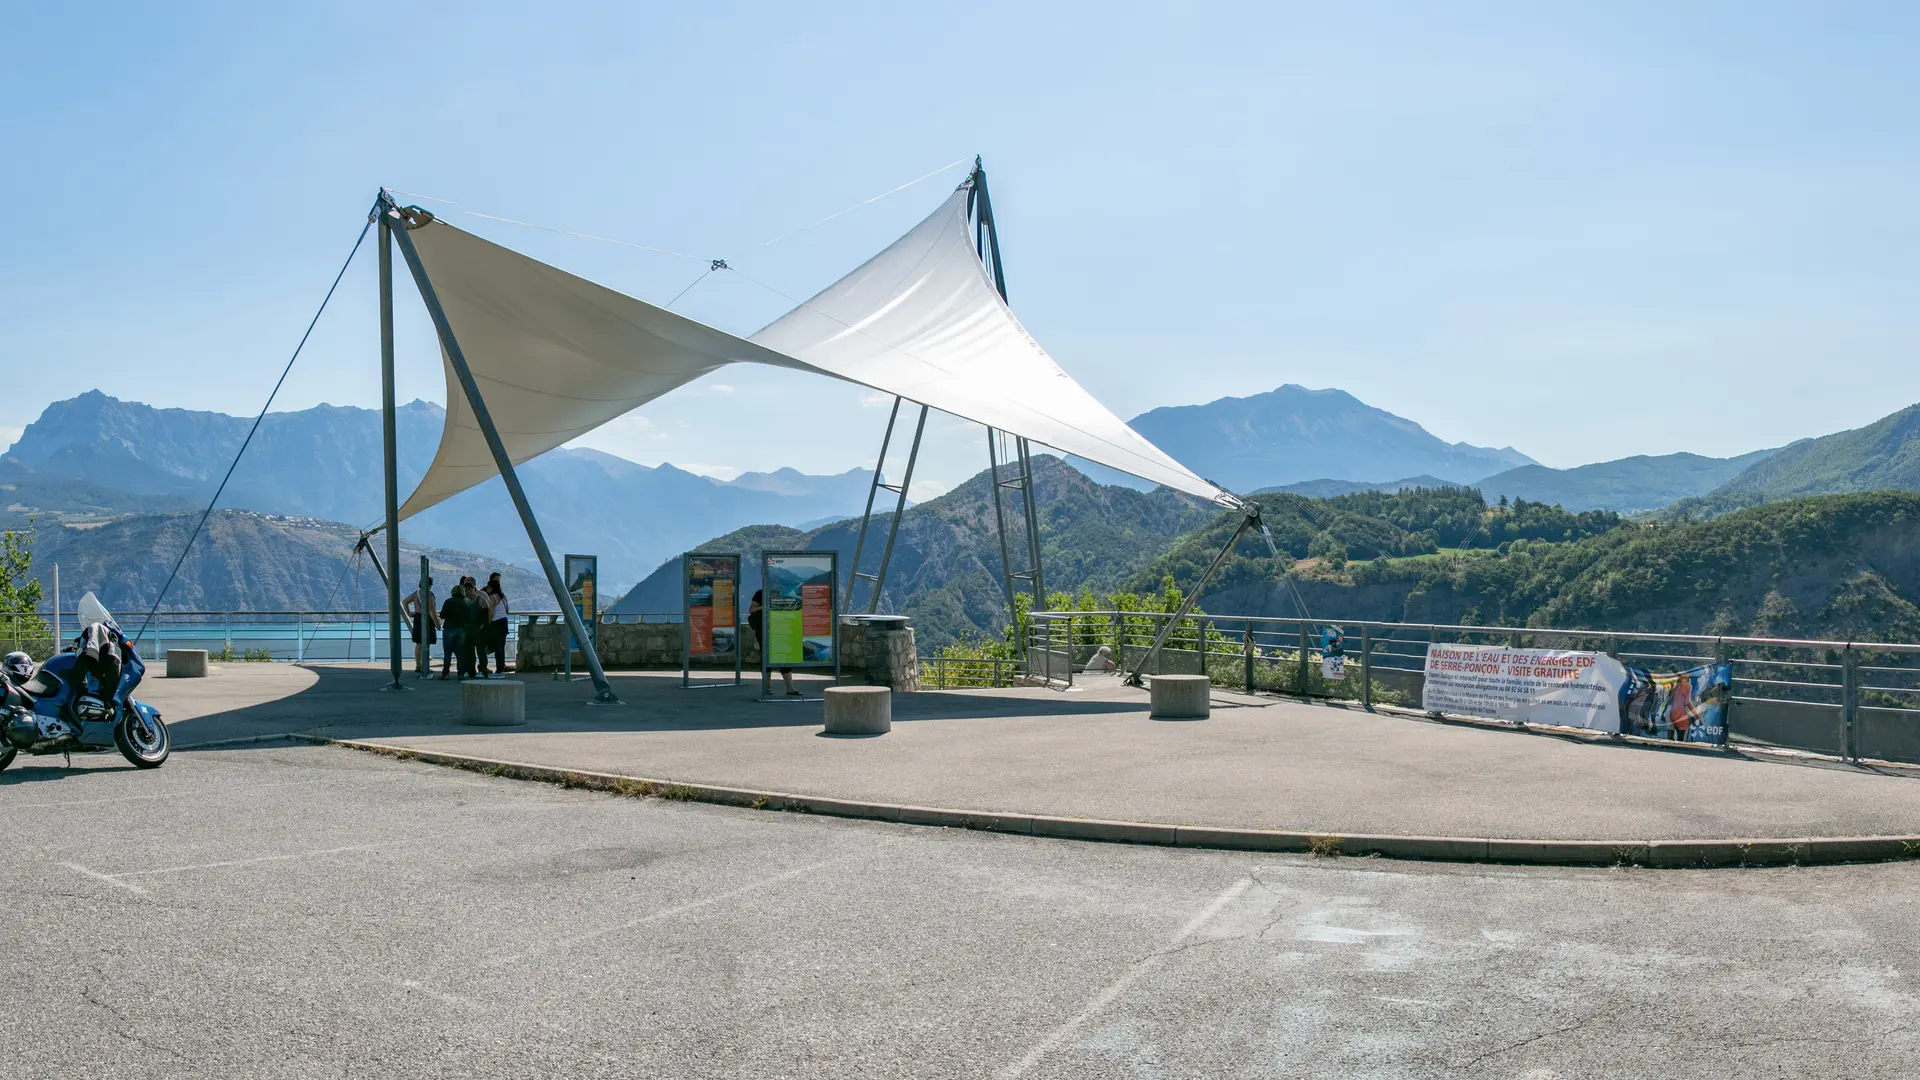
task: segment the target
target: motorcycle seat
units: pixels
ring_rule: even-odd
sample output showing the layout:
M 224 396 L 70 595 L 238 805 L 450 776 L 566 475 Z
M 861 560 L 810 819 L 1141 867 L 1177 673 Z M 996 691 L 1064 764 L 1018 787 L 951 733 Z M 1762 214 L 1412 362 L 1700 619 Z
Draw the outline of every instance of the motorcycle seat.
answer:
M 55 695 L 61 690 L 62 684 L 58 677 L 43 670 L 37 670 L 32 677 L 19 687 L 19 690 L 36 699 L 45 698 Z

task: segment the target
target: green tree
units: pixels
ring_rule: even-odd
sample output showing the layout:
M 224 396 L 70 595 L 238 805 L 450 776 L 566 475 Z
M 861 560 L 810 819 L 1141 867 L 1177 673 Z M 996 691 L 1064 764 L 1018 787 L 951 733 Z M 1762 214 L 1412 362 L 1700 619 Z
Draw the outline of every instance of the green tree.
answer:
M 23 649 L 40 659 L 52 651 L 51 628 L 36 614 L 42 596 L 41 583 L 31 576 L 33 536 L 30 520 L 28 528 L 0 530 L 0 651 Z

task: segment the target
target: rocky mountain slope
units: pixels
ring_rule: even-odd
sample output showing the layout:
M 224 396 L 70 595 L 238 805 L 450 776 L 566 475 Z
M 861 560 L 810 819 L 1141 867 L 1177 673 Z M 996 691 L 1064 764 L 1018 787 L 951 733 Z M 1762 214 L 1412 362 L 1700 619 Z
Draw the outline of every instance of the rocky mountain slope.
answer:
M 1443 441 L 1417 423 L 1373 407 L 1338 389 L 1311 389 L 1289 383 L 1272 391 L 1243 398 L 1227 397 L 1202 405 L 1165 407 L 1148 411 L 1129 422 L 1136 431 L 1203 476 L 1234 491 L 1246 492 L 1320 478 L 1380 482 L 1426 474 L 1453 482 L 1467 482 L 1533 461 L 1510 447 L 1496 449 Z
M 670 554 L 713 534 L 760 520 L 797 524 L 855 513 L 864 505 L 871 473 L 860 468 L 832 476 L 813 476 L 788 469 L 724 482 L 664 465 L 654 468 L 590 449 L 558 449 L 520 466 L 521 476 L 553 548 L 601 555 L 602 572 L 610 582 L 632 581 Z M 203 505 L 222 477 L 253 421 L 218 413 L 155 408 L 93 392 L 49 405 L 0 461 L 0 485 L 30 485 L 30 498 L 10 501 L 51 514 L 106 511 L 147 512 Z M 368 526 L 383 513 L 380 418 L 377 410 L 324 406 L 267 416 L 221 499 L 222 507 Z M 408 540 L 471 551 L 533 567 L 533 554 L 501 482 L 497 478 L 409 520 L 401 531 Z M 397 409 L 400 489 L 403 497 L 421 478 L 437 446 L 445 412 L 431 403 L 416 401 Z M 99 490 L 62 487 L 73 479 Z
M 1006 601 L 999 579 L 1001 561 L 988 479 L 984 471 L 945 495 L 907 510 L 893 554 L 882 611 L 911 611 L 922 642 L 931 648 L 965 637 L 998 635 L 1007 623 Z M 1112 589 L 1183 533 L 1211 518 L 1212 510 L 1164 488 L 1150 493 L 1095 482 L 1054 456 L 1037 455 L 1034 463 L 1044 569 L 1049 590 Z M 858 524 L 856 519 L 805 531 L 762 526 L 722 535 L 698 546 L 698 550 L 744 552 L 743 588 L 748 595 L 758 586 L 758 554 L 765 549 L 832 550 L 841 553 L 843 581 L 852 558 Z M 615 611 L 678 612 L 681 565 L 677 557 L 656 570 L 619 601 Z M 877 517 L 862 559 L 862 570 L 871 573 L 878 565 L 889 515 Z M 1020 528 L 1018 517 L 1009 520 L 1010 531 Z

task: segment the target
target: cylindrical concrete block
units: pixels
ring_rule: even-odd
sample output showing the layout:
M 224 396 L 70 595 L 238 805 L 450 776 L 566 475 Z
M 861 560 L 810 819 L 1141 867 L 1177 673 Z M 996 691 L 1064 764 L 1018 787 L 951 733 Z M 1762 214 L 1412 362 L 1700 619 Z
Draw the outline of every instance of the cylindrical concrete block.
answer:
M 1154 718 L 1175 719 L 1204 719 L 1210 715 L 1210 679 L 1203 675 L 1154 675 L 1150 681 L 1150 716 Z
M 525 702 L 524 683 L 518 680 L 482 680 L 474 679 L 461 683 L 462 723 L 477 726 L 513 726 L 525 723 Z
M 195 678 L 206 677 L 208 670 L 208 651 L 199 649 L 168 649 L 166 653 L 166 678 Z
M 871 735 L 888 733 L 891 726 L 891 688 L 876 686 L 827 687 L 824 694 L 825 730 L 828 734 Z

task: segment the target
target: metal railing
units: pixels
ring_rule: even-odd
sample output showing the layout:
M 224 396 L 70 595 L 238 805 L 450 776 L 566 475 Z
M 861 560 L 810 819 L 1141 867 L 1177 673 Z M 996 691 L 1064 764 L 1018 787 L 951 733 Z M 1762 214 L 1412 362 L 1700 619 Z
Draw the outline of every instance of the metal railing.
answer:
M 1591 651 L 1606 654 L 1659 675 L 1723 660 L 1732 666 L 1732 690 L 1727 719 L 1730 740 L 1794 748 L 1843 757 L 1920 761 L 1920 644 L 1775 638 L 1213 615 L 1195 615 L 1174 630 L 1147 671 L 1151 674 L 1205 674 L 1215 685 L 1248 691 L 1420 707 L 1427 650 L 1433 644 L 1467 644 Z M 1054 611 L 1029 614 L 1023 652 L 1027 673 L 1070 681 L 1104 645 L 1122 673 L 1146 657 L 1168 613 L 1105 611 Z M 1344 679 L 1328 680 L 1322 675 L 1322 628 L 1336 625 L 1343 630 Z
M 998 688 L 1012 686 L 1022 673 L 1020 661 L 1008 658 L 919 657 L 918 662 L 923 689 Z
M 232 661 L 327 662 L 379 662 L 389 659 L 386 611 L 163 611 L 139 634 L 146 615 L 123 616 L 123 629 L 130 635 L 141 634 L 137 648 L 144 658 L 161 658 L 167 649 L 204 649 L 217 659 Z M 0 653 L 20 649 L 41 660 L 69 642 L 78 628 L 78 616 L 70 612 L 60 616 L 61 642 L 52 637 L 52 614 L 0 615 Z M 516 613 L 509 621 L 506 655 L 517 656 L 519 631 L 523 623 L 557 612 Z M 401 656 L 411 662 L 417 653 L 408 628 L 403 626 Z M 431 655 L 441 655 L 441 643 L 434 644 Z

